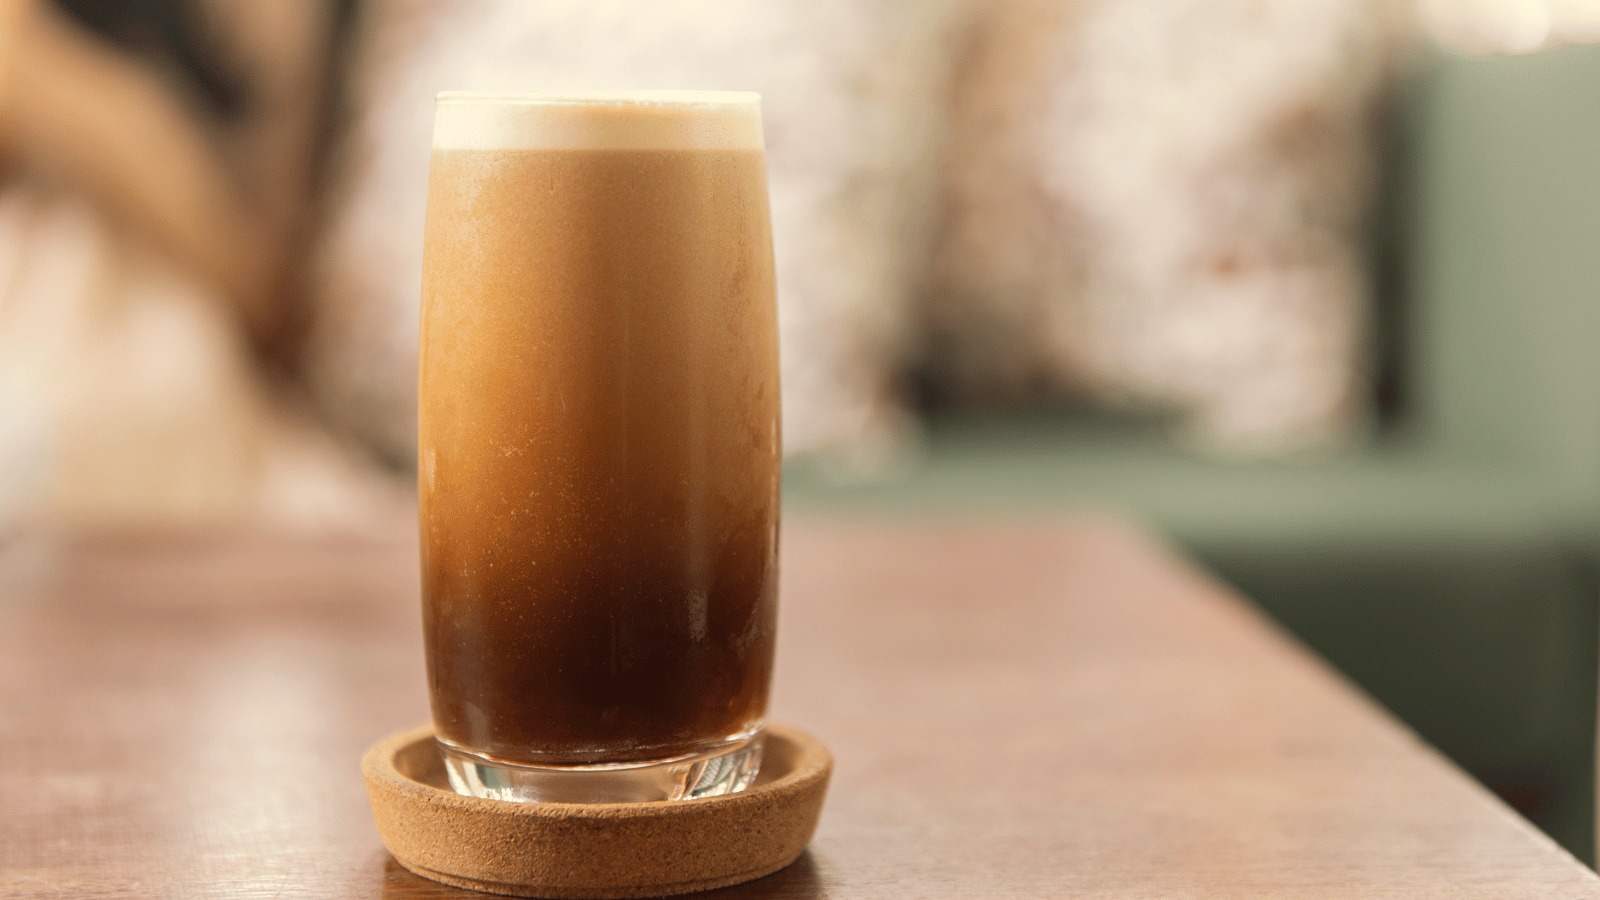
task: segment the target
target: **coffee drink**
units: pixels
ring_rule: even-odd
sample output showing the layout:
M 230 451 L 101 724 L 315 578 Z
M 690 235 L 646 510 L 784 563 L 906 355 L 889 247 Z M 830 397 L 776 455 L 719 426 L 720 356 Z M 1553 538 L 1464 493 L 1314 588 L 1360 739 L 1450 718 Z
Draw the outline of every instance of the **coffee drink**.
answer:
M 763 726 L 773 656 L 780 442 L 776 324 L 769 219 L 758 107 L 750 95 L 648 94 L 599 97 L 440 95 L 425 238 L 420 366 L 419 484 L 426 650 L 437 734 L 447 751 L 476 762 L 523 767 L 635 765 L 747 745 Z

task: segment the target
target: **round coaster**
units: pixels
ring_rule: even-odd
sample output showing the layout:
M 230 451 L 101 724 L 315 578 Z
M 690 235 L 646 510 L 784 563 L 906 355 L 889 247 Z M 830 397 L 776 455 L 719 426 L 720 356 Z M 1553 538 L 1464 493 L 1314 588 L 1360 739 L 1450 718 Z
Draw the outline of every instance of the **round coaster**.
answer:
M 430 725 L 393 734 L 368 749 L 361 764 L 381 838 L 399 863 L 418 875 L 453 886 L 513 896 L 552 898 L 625 898 L 662 896 L 733 885 L 775 872 L 797 859 L 815 831 L 832 767 L 832 757 L 821 743 L 795 729 L 770 725 L 766 735 L 762 767 L 756 782 L 742 793 L 700 800 L 613 804 L 514 803 L 463 796 L 451 791 Z

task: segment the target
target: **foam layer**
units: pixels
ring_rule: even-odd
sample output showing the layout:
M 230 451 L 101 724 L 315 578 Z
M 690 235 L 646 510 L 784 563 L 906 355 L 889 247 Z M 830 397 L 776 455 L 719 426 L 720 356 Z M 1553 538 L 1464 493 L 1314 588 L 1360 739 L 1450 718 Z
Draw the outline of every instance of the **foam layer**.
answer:
M 763 150 L 759 94 L 741 92 L 633 91 L 600 93 L 538 92 L 505 93 L 441 92 L 438 97 L 433 143 L 434 149 L 610 149 L 633 150 L 682 149 Z

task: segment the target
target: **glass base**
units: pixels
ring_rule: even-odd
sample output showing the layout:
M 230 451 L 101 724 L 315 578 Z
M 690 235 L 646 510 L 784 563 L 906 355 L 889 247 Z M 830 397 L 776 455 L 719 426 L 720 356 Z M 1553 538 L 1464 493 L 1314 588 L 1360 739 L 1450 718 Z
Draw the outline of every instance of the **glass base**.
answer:
M 743 791 L 754 781 L 761 763 L 763 730 L 708 751 L 662 760 L 577 766 L 529 766 L 488 759 L 439 740 L 450 784 L 457 793 L 480 798 L 520 802 L 613 803 L 700 799 Z

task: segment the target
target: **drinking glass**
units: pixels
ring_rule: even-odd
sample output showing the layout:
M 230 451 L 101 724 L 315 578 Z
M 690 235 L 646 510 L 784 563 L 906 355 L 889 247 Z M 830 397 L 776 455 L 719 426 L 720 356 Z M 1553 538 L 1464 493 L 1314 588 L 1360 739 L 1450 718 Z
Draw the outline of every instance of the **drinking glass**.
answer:
M 427 668 L 435 728 L 452 785 L 461 794 L 520 801 L 624 802 L 711 796 L 745 789 L 759 767 L 774 643 L 780 459 L 778 360 L 771 238 L 759 96 L 726 92 L 446 93 L 438 97 L 428 190 L 419 365 L 419 514 Z

